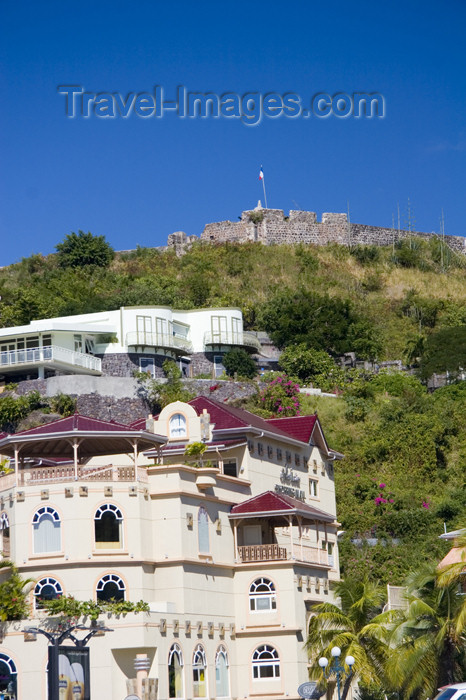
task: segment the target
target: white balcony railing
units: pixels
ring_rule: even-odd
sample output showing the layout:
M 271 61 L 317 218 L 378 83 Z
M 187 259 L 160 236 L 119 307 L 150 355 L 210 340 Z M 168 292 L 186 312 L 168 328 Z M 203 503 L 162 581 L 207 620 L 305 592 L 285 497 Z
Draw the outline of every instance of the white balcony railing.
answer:
M 47 364 L 64 366 L 65 365 L 75 368 L 79 367 L 90 371 L 101 372 L 101 360 L 91 355 L 72 350 L 58 346 L 52 345 L 51 346 L 37 347 L 4 351 L 0 352 L 0 370 L 24 366 L 35 366 Z
M 292 554 L 289 546 L 283 547 L 276 544 L 251 545 L 238 547 L 238 552 L 239 558 L 242 563 L 253 562 L 276 561 L 294 559 L 300 561 L 330 566 L 333 566 L 333 558 L 330 562 L 326 551 L 315 547 L 310 547 L 306 545 L 301 546 L 299 542 L 295 542 Z
M 20 469 L 17 478 L 14 472 L 0 477 L 0 493 L 16 486 L 20 487 L 65 483 L 75 481 L 75 471 L 73 465 L 37 467 L 27 469 Z M 98 467 L 83 466 L 79 465 L 77 469 L 78 481 L 119 482 L 137 482 L 148 483 L 147 470 L 142 467 L 110 465 Z
M 176 334 L 172 335 L 165 333 L 131 332 L 126 334 L 126 346 L 141 346 L 165 348 L 179 351 L 183 353 L 192 353 L 192 343 L 184 337 Z
M 217 332 L 206 332 L 204 335 L 204 345 L 229 345 L 246 347 L 256 350 L 258 353 L 261 349 L 261 345 L 259 340 L 253 333 L 245 331 L 243 332 L 237 332 L 219 331 Z

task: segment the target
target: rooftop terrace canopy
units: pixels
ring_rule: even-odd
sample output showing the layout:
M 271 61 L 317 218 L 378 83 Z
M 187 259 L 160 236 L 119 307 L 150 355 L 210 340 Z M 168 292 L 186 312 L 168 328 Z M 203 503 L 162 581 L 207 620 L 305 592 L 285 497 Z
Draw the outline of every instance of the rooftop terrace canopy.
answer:
M 0 435 L 0 454 L 15 458 L 15 472 L 18 468 L 19 459 L 30 457 L 55 458 L 72 458 L 76 468 L 79 461 L 95 456 L 134 453 L 135 460 L 140 452 L 166 443 L 166 437 L 142 430 L 135 429 L 120 423 L 96 419 L 76 414 L 72 416 L 57 420 L 42 426 L 2 437 Z

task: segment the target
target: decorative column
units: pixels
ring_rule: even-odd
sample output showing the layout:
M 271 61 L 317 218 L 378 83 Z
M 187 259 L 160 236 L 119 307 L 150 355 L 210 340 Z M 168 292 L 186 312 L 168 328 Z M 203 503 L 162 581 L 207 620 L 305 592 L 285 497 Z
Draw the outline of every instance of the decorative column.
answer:
M 145 654 L 137 654 L 134 662 L 134 666 L 136 673 L 136 686 L 137 690 L 136 692 L 139 698 L 143 699 L 143 679 L 146 679 L 148 676 L 148 672 L 150 668 L 151 664 L 149 657 Z

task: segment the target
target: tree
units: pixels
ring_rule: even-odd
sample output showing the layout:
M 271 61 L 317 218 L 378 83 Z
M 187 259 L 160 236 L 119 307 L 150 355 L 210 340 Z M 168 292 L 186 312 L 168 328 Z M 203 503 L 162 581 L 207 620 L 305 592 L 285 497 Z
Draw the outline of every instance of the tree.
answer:
M 342 700 L 346 699 L 351 683 L 352 678 L 357 678 L 360 685 L 368 687 L 381 687 L 383 668 L 387 650 L 382 638 L 383 634 L 380 628 L 372 622 L 381 610 L 384 599 L 384 592 L 378 585 L 365 580 L 347 578 L 335 586 L 335 594 L 340 600 L 340 606 L 330 603 L 316 604 L 312 609 L 313 615 L 310 620 L 306 645 L 310 655 L 312 677 L 323 680 L 322 671 L 318 664 L 319 657 L 324 656 L 330 657 L 330 651 L 333 646 L 341 647 L 341 658 L 351 655 L 355 658 L 354 675 L 346 680 L 342 694 Z
M 28 617 L 30 609 L 28 601 L 28 595 L 32 587 L 33 579 L 25 579 L 21 577 L 16 566 L 8 560 L 0 561 L 0 568 L 9 568 L 9 575 L 7 579 L 0 583 L 0 621 L 20 620 Z
M 309 348 L 322 349 L 332 353 L 346 352 L 349 348 L 347 340 L 348 327 L 356 320 L 349 300 L 331 298 L 327 295 L 320 295 L 303 289 L 296 291 L 289 289 L 281 292 L 265 304 L 262 314 L 262 323 L 277 347 L 282 348 L 291 344 L 305 343 Z
M 297 377 L 301 381 L 306 384 L 312 382 L 325 389 L 333 389 L 336 385 L 341 387 L 344 383 L 344 372 L 335 362 L 329 354 L 323 350 L 318 350 L 310 348 L 304 343 L 287 346 L 280 356 L 279 364 L 289 376 Z
M 234 348 L 225 354 L 223 358 L 223 364 L 229 377 L 233 377 L 235 374 L 239 377 L 254 378 L 257 373 L 257 369 L 256 364 L 247 351 L 240 348 Z
M 398 612 L 391 627 L 389 642 L 391 650 L 385 666 L 386 675 L 394 690 L 400 691 L 406 700 L 414 696 L 422 700 L 435 695 L 438 687 L 463 680 L 466 669 L 466 656 L 464 644 L 464 634 L 466 626 L 466 601 L 464 596 L 458 595 L 458 588 L 455 580 L 439 586 L 435 565 L 430 565 L 410 576 L 407 587 L 407 610 Z
M 427 338 L 424 350 L 420 359 L 420 375 L 422 379 L 426 380 L 436 373 L 448 372 L 455 377 L 461 369 L 466 369 L 466 324 L 458 327 L 442 329 Z
M 104 236 L 94 236 L 91 232 L 85 233 L 81 230 L 77 234 L 73 232 L 65 237 L 64 241 L 56 246 L 58 253 L 58 260 L 59 266 L 65 268 L 70 267 L 75 268 L 79 268 L 91 265 L 99 267 L 108 267 L 114 256 L 114 250 L 107 242 Z
M 185 389 L 181 378 L 182 374 L 181 371 L 174 361 L 167 359 L 162 366 L 167 379 L 165 383 L 155 380 L 150 381 L 148 389 L 149 400 L 151 401 L 153 410 L 157 412 L 169 404 L 175 401 L 188 401 L 195 397 L 192 393 Z

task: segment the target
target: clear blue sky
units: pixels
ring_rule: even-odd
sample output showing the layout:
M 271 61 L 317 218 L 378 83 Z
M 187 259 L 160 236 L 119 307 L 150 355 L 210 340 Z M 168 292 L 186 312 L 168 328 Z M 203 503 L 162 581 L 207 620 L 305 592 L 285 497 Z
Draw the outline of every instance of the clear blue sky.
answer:
M 365 1 L 211 2 L 139 0 L 1 1 L 0 8 L 1 107 L 0 112 L 0 266 L 34 253 L 50 254 L 67 233 L 80 229 L 105 236 L 115 249 L 164 245 L 168 234 L 179 229 L 199 236 L 206 222 L 237 218 L 242 210 L 254 207 L 263 194 L 258 178 L 260 164 L 264 166 L 269 207 L 309 209 L 318 213 L 346 211 L 348 200 L 352 222 L 390 225 L 399 201 L 403 218 L 409 196 L 417 230 L 437 231 L 443 207 L 447 233 L 465 236 L 466 78 L 466 3 L 462 0 L 384 2 Z M 181 119 L 172 114 L 157 118 L 66 118 L 65 97 L 57 92 L 57 85 L 80 84 L 87 92 L 153 92 L 154 85 L 163 85 L 169 98 L 179 84 L 198 92 L 295 92 L 307 100 L 316 93 L 380 92 L 386 99 L 385 119 L 291 118 L 266 119 L 254 127 L 233 119 Z

